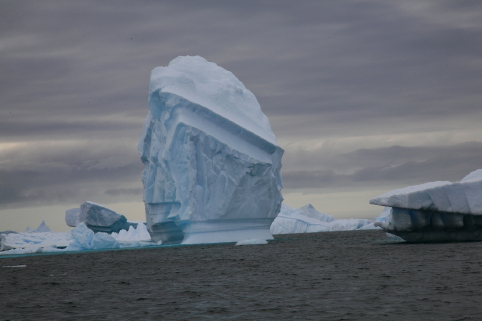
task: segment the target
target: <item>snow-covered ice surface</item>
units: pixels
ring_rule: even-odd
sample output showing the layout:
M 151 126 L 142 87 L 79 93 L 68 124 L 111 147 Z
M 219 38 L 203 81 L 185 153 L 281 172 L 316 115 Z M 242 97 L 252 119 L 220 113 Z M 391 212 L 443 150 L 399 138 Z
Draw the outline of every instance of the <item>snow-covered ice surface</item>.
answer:
M 230 72 L 198 56 L 194 57 L 177 57 L 166 67 L 156 67 L 151 74 L 149 93 L 149 110 L 138 147 L 138 151 L 145 166 L 142 179 L 144 188 L 147 227 L 153 241 L 161 240 L 167 244 L 183 244 L 233 242 L 249 238 L 272 239 L 269 228 L 279 211 L 282 202 L 280 169 L 283 151 L 279 146 L 268 121 L 254 95 Z
M 312 205 L 308 204 L 302 207 L 295 209 L 285 204 L 282 204 L 281 210 L 271 226 L 271 234 L 278 234 L 309 233 L 319 232 L 340 231 L 356 230 L 371 223 L 368 219 L 344 219 L 334 220 L 332 216 L 316 211 Z
M 259 239 L 246 239 L 248 240 L 243 240 L 239 241 L 235 244 L 236 246 L 243 245 L 254 245 L 267 244 L 269 243 L 265 240 Z
M 11 249 L 24 248 L 35 248 L 35 251 L 37 251 L 39 247 L 67 247 L 71 240 L 71 236 L 69 232 L 41 232 L 37 233 L 25 232 L 23 233 L 13 233 L 5 235 L 3 233 L 1 236 L 1 242 L 0 251 L 3 251 Z
M 482 215 L 482 170 L 479 169 L 469 174 L 460 181 L 453 183 L 446 181 L 440 181 L 427 183 L 394 190 L 370 200 L 370 204 L 408 209 L 430 211 L 478 215 Z
M 139 223 L 136 228 L 130 226 L 128 231 L 122 230 L 118 233 L 109 234 L 101 232 L 95 233 L 83 223 L 79 223 L 77 227 L 67 232 L 30 232 L 1 234 L 1 250 L 0 255 L 9 255 L 39 253 L 80 251 L 125 248 L 130 248 L 152 246 L 156 246 L 163 243 L 154 243 L 150 241 L 150 236 L 144 223 Z
M 397 235 L 407 241 L 416 242 L 465 241 L 482 240 L 482 170 L 479 169 L 469 174 L 459 182 L 452 183 L 448 182 L 435 182 L 418 185 L 392 191 L 371 200 L 371 204 L 390 206 L 384 220 L 377 221 L 375 225 L 390 233 Z

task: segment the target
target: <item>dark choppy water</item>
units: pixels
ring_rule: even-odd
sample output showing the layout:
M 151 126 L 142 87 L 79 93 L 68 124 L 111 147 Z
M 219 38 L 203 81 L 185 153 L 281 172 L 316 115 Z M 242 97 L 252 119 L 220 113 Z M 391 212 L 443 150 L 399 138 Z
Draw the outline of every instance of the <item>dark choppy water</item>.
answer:
M 377 231 L 360 231 L 288 235 L 281 236 L 267 245 L 237 246 L 226 244 L 175 247 L 62 255 L 49 255 L 0 259 L 0 320 L 257 320 L 482 320 L 482 243 L 418 244 L 398 244 L 386 242 L 384 233 Z M 22 268 L 2 268 L 8 265 L 27 265 Z

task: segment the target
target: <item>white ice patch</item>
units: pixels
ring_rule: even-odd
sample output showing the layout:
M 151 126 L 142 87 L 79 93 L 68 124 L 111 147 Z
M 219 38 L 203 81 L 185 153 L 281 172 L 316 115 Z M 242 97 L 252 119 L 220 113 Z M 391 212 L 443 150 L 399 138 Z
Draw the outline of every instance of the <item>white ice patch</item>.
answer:
M 440 181 L 427 183 L 394 190 L 370 200 L 370 204 L 407 209 L 415 210 L 478 215 L 482 215 L 482 170 L 479 169 L 470 173 L 459 182 L 452 183 L 447 181 Z
M 312 233 L 317 232 L 342 231 L 356 230 L 371 223 L 368 219 L 344 219 L 334 220 L 332 216 L 318 212 L 313 206 L 309 204 L 297 209 L 292 208 L 287 205 L 282 204 L 281 210 L 279 214 L 273 222 L 270 229 L 272 234 Z
M 146 225 L 143 223 L 138 223 L 137 228 L 135 228 L 131 225 L 127 231 L 126 230 L 122 230 L 118 233 L 112 233 L 111 236 L 118 241 L 128 242 L 143 241 L 150 241 L 151 239 L 150 235 L 147 230 Z
M 364 225 L 357 230 L 380 230 L 381 228 L 377 226 L 374 225 L 374 223 L 370 223 L 366 225 Z
M 236 246 L 243 245 L 254 245 L 263 244 L 267 244 L 269 243 L 265 240 L 259 239 L 250 239 L 246 240 L 243 240 L 239 241 L 235 244 Z
M 29 249 L 30 252 L 34 252 L 38 251 L 38 248 L 59 247 L 65 247 L 71 242 L 72 238 L 70 232 L 24 232 L 20 233 L 0 234 L 1 240 L 0 251 L 4 251 L 14 249 Z

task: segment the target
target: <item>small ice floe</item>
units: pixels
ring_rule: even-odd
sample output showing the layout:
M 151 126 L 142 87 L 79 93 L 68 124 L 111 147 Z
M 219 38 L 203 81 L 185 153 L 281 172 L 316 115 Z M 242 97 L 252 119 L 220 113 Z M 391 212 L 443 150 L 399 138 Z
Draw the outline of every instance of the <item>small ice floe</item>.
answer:
M 389 233 L 385 233 L 388 238 L 393 241 L 400 242 L 404 242 L 406 241 L 402 238 L 396 235 Z
M 267 244 L 269 243 L 265 240 L 259 239 L 250 239 L 246 240 L 243 240 L 239 241 L 235 244 L 236 246 L 241 245 L 252 245 L 263 244 Z

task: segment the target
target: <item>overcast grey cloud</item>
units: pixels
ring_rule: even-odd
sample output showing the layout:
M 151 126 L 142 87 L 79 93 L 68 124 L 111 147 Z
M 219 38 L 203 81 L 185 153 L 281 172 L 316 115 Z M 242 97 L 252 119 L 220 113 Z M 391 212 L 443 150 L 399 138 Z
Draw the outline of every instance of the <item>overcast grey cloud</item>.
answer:
M 467 142 L 460 144 L 445 146 L 423 146 L 411 147 L 395 146 L 371 149 L 360 149 L 342 154 L 324 156 L 321 150 L 313 150 L 289 159 L 293 164 L 286 167 L 300 169 L 284 170 L 283 179 L 286 188 L 300 189 L 307 188 L 318 188 L 329 189 L 335 187 L 351 186 L 361 188 L 383 184 L 413 185 L 425 182 L 441 180 L 458 181 L 476 168 L 482 168 L 482 142 Z
M 15 208 L 30 211 L 40 206 L 77 204 L 87 199 L 108 204 L 120 202 L 141 202 L 140 175 L 142 168 L 136 149 L 147 107 L 147 94 L 150 70 L 181 55 L 200 55 L 234 73 L 257 97 L 285 153 L 283 160 L 284 195 L 288 204 L 299 206 L 295 193 L 310 193 L 314 199 L 340 188 L 348 195 L 369 189 L 376 193 L 384 188 L 393 188 L 435 180 L 458 180 L 470 171 L 481 167 L 482 67 L 482 4 L 477 1 L 301 1 L 18 1 L 3 0 L 0 4 L 0 231 L 14 225 L 8 211 Z M 372 214 L 365 202 L 354 199 L 349 208 L 318 208 L 328 213 L 332 210 L 346 217 Z

